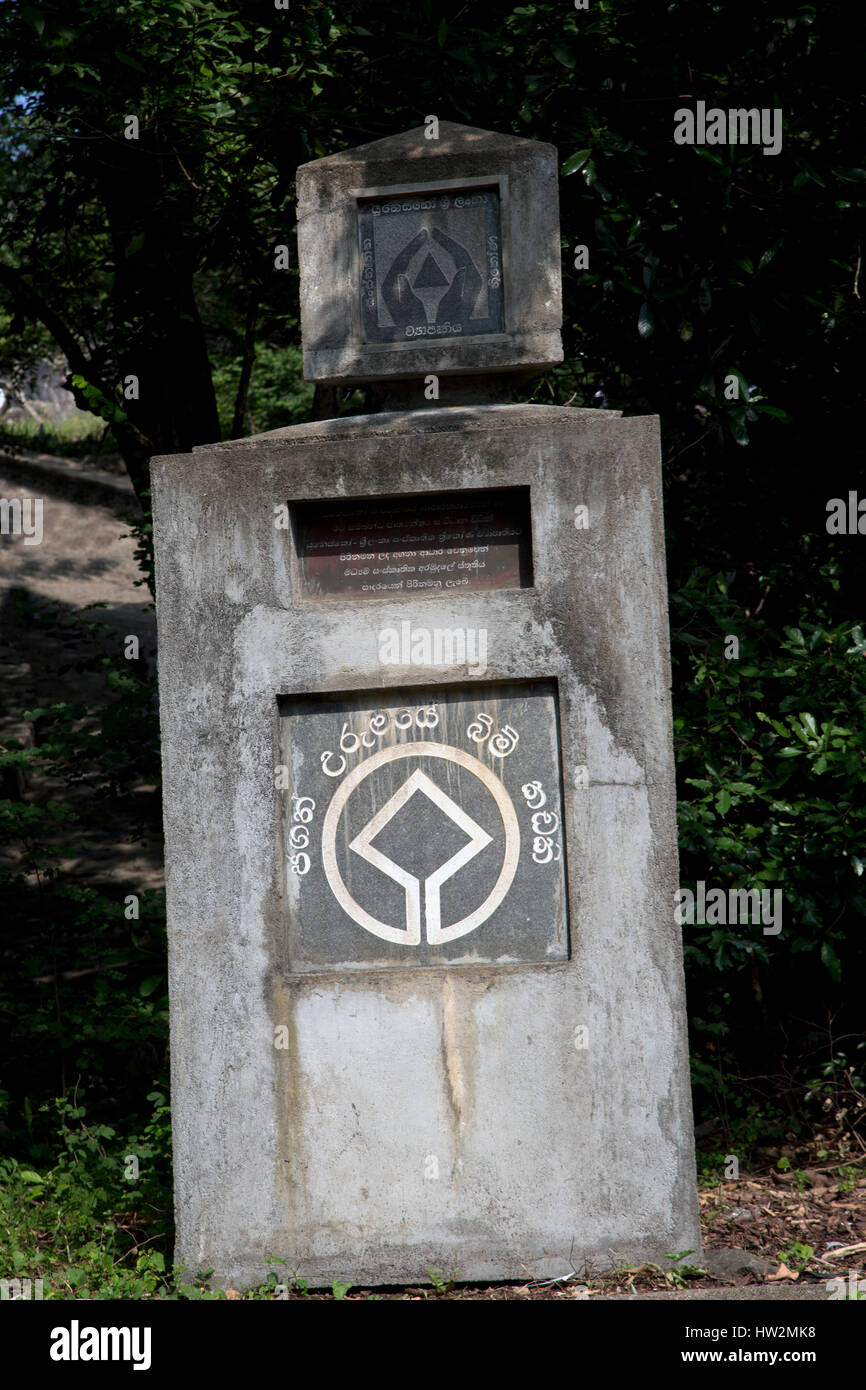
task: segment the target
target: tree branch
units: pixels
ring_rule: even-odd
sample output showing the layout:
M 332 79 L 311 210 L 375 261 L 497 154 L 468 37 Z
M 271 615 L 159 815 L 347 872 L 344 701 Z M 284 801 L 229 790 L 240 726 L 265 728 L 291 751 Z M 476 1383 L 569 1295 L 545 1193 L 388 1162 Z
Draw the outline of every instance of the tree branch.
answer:
M 244 428 L 244 418 L 246 413 L 248 393 L 255 356 L 255 337 L 259 304 L 258 295 L 249 302 L 246 318 L 241 371 L 236 394 L 230 438 L 234 439 L 242 437 Z
M 55 311 L 42 294 L 15 269 L 0 262 L 0 285 L 9 291 L 17 307 L 27 315 L 41 322 L 50 334 L 66 358 L 71 374 L 79 374 L 99 390 L 106 399 L 111 399 L 111 391 L 95 371 L 93 362 L 85 353 L 63 318 Z M 152 444 L 134 425 L 114 423 L 112 427 L 138 499 L 144 509 L 143 493 L 149 484 L 145 458 Z M 89 409 L 80 392 L 70 385 L 69 389 L 80 408 Z
M 16 304 L 31 317 L 40 321 L 52 336 L 65 356 L 71 371 L 84 375 L 92 379 L 92 366 L 74 335 L 60 315 L 54 310 L 41 293 L 28 283 L 18 271 L 0 262 L 0 285 L 8 289 Z

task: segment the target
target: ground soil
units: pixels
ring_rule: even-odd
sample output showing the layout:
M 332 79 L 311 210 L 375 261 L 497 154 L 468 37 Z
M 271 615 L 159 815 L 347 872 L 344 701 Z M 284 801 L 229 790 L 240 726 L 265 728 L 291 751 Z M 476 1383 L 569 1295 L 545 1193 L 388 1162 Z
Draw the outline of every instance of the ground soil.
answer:
M 127 635 L 138 637 L 142 662 L 152 661 L 156 645 L 155 610 L 135 560 L 135 543 L 127 523 L 139 510 L 130 484 L 117 459 L 100 460 L 99 467 L 18 451 L 0 454 L 0 498 L 42 498 L 43 538 L 40 544 L 27 544 L 24 536 L 3 536 L 0 546 L 0 739 L 16 738 L 31 746 L 39 731 L 22 717 L 24 712 L 66 701 L 92 707 L 107 700 L 104 670 L 83 669 L 96 655 L 122 653 Z M 81 839 L 88 845 L 59 867 L 104 892 L 141 891 L 163 887 L 161 811 L 154 787 L 138 786 L 128 796 L 94 805 L 84 790 L 73 786 L 53 787 L 28 771 L 28 792 L 39 799 L 48 791 L 74 808 Z M 31 604 L 24 612 L 17 596 L 25 589 Z M 32 604 L 36 604 L 41 621 L 31 620 Z

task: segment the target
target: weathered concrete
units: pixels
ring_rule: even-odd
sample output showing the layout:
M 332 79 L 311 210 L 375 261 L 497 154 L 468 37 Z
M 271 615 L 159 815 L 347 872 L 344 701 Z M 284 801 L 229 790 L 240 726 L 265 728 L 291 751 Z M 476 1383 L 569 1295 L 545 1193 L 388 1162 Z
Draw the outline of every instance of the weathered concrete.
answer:
M 297 172 L 299 250 L 304 371 L 306 379 L 350 383 L 399 378 L 423 382 L 426 374 L 492 373 L 544 368 L 561 360 L 561 291 L 557 155 L 554 146 L 442 121 L 438 139 L 426 139 L 424 126 L 301 166 Z
M 588 1261 L 662 1259 L 666 1251 L 700 1246 L 688 1080 L 680 932 L 672 916 L 677 872 L 658 422 L 608 413 L 515 405 L 335 419 L 153 461 L 165 789 L 178 1260 L 236 1286 L 261 1281 L 276 1256 L 314 1284 L 339 1276 L 359 1285 L 418 1281 L 431 1264 L 476 1280 L 551 1276 Z M 294 794 L 315 800 L 308 854 L 320 852 L 324 811 L 335 788 L 313 758 L 295 760 L 285 712 L 298 697 L 368 690 L 370 710 L 389 707 L 388 688 L 417 689 L 419 704 L 469 679 L 466 667 L 410 665 L 393 676 L 379 665 L 379 633 L 408 619 L 429 629 L 487 630 L 486 671 L 475 682 L 482 710 L 505 682 L 543 680 L 557 690 L 568 909 L 567 956 L 520 963 L 407 964 L 376 969 L 295 968 L 292 907 L 306 880 L 289 874 L 293 786 L 276 789 L 274 768 L 292 760 Z M 531 489 L 533 583 L 512 588 L 314 599 L 302 588 L 292 532 L 274 525 L 281 506 L 296 500 L 388 497 L 507 487 Z M 348 739 L 354 768 L 377 755 Z M 464 941 L 483 957 L 484 925 Z

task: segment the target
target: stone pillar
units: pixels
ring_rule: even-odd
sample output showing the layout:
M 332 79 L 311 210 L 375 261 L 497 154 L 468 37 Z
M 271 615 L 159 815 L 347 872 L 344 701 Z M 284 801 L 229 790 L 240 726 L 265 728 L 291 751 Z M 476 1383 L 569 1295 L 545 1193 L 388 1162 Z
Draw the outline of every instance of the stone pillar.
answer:
M 677 860 L 658 421 L 611 412 L 501 404 L 441 404 L 425 395 L 423 408 L 320 421 L 153 462 L 165 786 L 178 1261 L 213 1268 L 219 1283 L 258 1284 L 273 1267 L 321 1284 L 419 1281 L 432 1264 L 472 1280 L 540 1276 L 699 1246 L 680 934 L 674 919 Z M 305 375 L 327 382 L 373 381 L 406 402 L 427 379 L 495 392 L 561 358 L 556 159 L 551 147 L 442 123 L 438 143 L 419 130 L 308 165 L 298 172 Z

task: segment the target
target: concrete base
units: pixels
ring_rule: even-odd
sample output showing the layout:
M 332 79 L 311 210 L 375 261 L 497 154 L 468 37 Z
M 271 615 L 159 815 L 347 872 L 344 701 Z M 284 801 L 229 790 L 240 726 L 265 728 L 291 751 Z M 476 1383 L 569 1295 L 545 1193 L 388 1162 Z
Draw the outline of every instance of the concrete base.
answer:
M 178 1263 L 214 1269 L 217 1284 L 239 1288 L 295 1272 L 315 1285 L 340 1277 L 358 1285 L 417 1282 L 431 1265 L 474 1281 L 549 1276 L 700 1247 L 688 1073 L 680 930 L 673 921 L 677 865 L 658 423 L 608 412 L 521 406 L 488 406 L 329 420 L 153 462 L 166 830 Z M 487 631 L 487 681 L 552 680 L 558 704 L 569 932 L 567 960 L 431 965 L 292 973 L 290 951 L 292 903 L 304 885 L 287 874 L 288 805 L 273 772 L 280 762 L 281 702 L 292 697 L 370 690 L 371 707 L 387 704 L 388 688 L 464 684 L 467 670 L 436 666 L 389 672 L 377 663 L 377 634 L 405 621 Z M 274 522 L 287 501 L 530 487 L 534 584 L 524 588 L 312 601 L 299 584 L 292 534 Z M 327 779 L 308 761 L 303 788 L 317 803 L 308 852 L 316 854 Z

